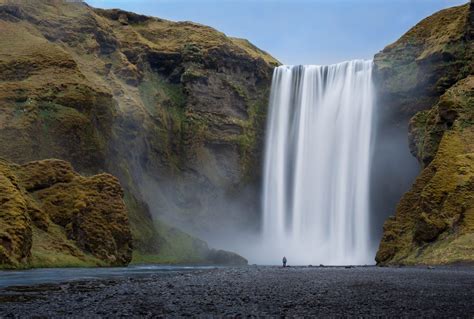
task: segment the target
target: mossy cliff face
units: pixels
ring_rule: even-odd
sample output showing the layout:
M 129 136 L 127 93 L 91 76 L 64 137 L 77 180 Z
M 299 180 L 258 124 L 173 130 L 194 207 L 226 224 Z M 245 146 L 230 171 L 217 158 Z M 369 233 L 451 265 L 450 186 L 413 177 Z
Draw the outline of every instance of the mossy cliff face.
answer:
M 132 240 L 126 208 L 123 199 L 123 191 L 117 179 L 109 174 L 101 174 L 88 177 L 84 177 L 75 172 L 69 163 L 61 160 L 46 160 L 17 165 L 0 159 L 0 201 L 1 205 L 0 214 L 0 267 L 7 268 L 53 266 L 84 266 L 127 265 L 132 257 Z
M 246 225 L 256 225 L 259 175 L 265 112 L 273 67 L 279 63 L 245 40 L 230 38 L 212 28 L 188 22 L 172 22 L 122 11 L 93 9 L 85 4 L 55 0 L 35 1 L 0 1 L 0 156 L 19 163 L 53 157 L 69 161 L 81 173 L 94 174 L 106 171 L 118 177 L 125 190 L 125 200 L 128 208 L 135 245 L 141 254 L 157 253 L 165 245 L 153 222 L 151 213 L 198 234 L 210 233 L 217 229 L 216 223 L 223 221 L 237 222 Z M 250 208 L 243 210 L 230 209 L 222 204 L 242 196 Z
M 69 53 L 59 46 L 52 43 L 39 33 L 26 19 L 26 14 L 21 7 L 2 5 L 0 12 L 0 26 L 2 33 L 0 40 L 0 102 L 0 141 L 2 148 L 2 156 L 19 162 L 50 157 L 62 158 L 71 162 L 81 171 L 93 172 L 105 164 L 106 140 L 110 135 L 113 119 L 113 102 L 111 94 L 102 88 L 94 85 L 82 74 L 77 63 Z
M 415 114 L 410 121 L 409 130 L 410 150 L 420 163 L 423 169 L 411 188 L 401 199 L 397 207 L 395 215 L 386 221 L 382 240 L 375 260 L 380 264 L 444 264 L 462 262 L 474 263 L 474 79 L 472 67 L 473 48 L 472 35 L 474 17 L 472 4 L 444 10 L 421 22 L 397 42 L 390 46 L 376 57 L 376 63 L 385 62 L 378 68 L 383 71 L 384 65 L 391 64 L 391 74 L 380 72 L 377 76 L 385 78 L 386 91 L 397 92 L 398 96 L 391 95 L 392 107 L 399 108 L 394 114 Z M 424 43 L 425 47 L 415 55 L 408 59 L 405 51 L 396 51 L 406 45 L 407 41 L 411 44 Z M 429 68 L 418 64 L 433 54 L 429 61 Z M 404 77 L 407 81 L 405 89 L 395 83 L 402 84 Z M 403 65 L 397 64 L 401 60 L 406 58 Z M 408 77 L 417 74 L 414 78 Z
M 392 111 L 395 116 L 404 118 L 412 116 L 418 111 L 431 108 L 445 91 L 457 82 L 473 72 L 472 41 L 473 37 L 472 18 L 472 4 L 465 5 L 442 10 L 423 20 L 411 29 L 397 41 L 388 46 L 374 57 L 375 70 L 374 75 L 380 96 L 380 106 Z
M 25 263 L 29 256 L 32 243 L 32 235 L 31 220 L 27 210 L 27 203 L 24 197 L 24 192 L 19 185 L 18 179 L 11 169 L 9 163 L 0 162 L 0 247 L 0 265 L 10 265 L 15 266 L 21 263 Z
M 423 166 L 429 165 L 435 157 L 441 140 L 445 132 L 455 130 L 462 130 L 467 129 L 474 125 L 474 118 L 473 79 L 472 75 L 458 82 L 442 95 L 437 102 L 431 109 L 419 112 L 410 120 L 409 131 L 410 150 Z

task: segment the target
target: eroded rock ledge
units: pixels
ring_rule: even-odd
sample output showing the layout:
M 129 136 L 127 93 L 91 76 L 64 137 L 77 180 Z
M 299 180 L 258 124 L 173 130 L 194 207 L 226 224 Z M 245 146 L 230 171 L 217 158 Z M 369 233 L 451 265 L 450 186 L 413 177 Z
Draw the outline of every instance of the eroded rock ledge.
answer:
M 68 162 L 53 159 L 26 163 L 21 166 L 0 159 L 0 267 L 8 268 L 38 266 L 80 266 L 85 265 L 110 266 L 127 265 L 132 259 L 132 240 L 126 208 L 123 199 L 123 191 L 117 179 L 109 174 L 100 174 L 89 177 L 82 176 L 75 172 Z
M 474 8 L 473 3 L 443 10 L 422 21 L 396 42 L 375 56 L 376 74 L 383 104 L 393 116 L 403 121 L 412 116 L 409 127 L 410 150 L 420 163 L 422 170 L 411 188 L 401 199 L 394 215 L 385 222 L 383 236 L 376 258 L 377 264 L 429 264 L 474 263 L 474 97 L 473 54 Z

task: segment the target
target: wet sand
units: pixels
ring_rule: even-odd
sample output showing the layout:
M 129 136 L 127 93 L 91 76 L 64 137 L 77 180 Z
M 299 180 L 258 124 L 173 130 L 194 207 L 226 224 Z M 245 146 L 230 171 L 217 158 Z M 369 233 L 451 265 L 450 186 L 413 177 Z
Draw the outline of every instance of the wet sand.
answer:
M 86 280 L 63 283 L 0 288 L 0 317 L 127 317 L 192 317 L 225 316 L 232 317 L 255 316 L 345 316 L 474 317 L 474 267 L 445 267 L 430 269 L 426 267 L 413 268 L 343 267 L 292 267 L 283 269 L 279 267 L 250 266 L 239 268 L 203 269 L 190 272 L 175 272 L 99 280 Z

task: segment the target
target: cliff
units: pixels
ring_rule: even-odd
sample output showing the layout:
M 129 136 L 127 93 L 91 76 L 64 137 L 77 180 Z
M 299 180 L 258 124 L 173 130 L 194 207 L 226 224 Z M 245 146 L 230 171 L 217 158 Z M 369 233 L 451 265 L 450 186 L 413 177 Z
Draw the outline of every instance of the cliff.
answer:
M 474 67 L 473 54 L 474 6 L 472 3 L 443 10 L 424 20 L 409 31 L 396 42 L 386 48 L 375 57 L 376 73 L 381 94 L 381 100 L 395 118 L 402 119 L 412 115 L 409 125 L 410 150 L 420 163 L 422 170 L 409 191 L 401 198 L 394 215 L 386 221 L 382 238 L 376 258 L 377 264 L 443 264 L 474 261 L 474 111 Z
M 173 22 L 123 11 L 94 9 L 85 4 L 55 0 L 35 1 L 0 1 L 0 156 L 20 164 L 47 158 L 59 158 L 70 162 L 82 174 L 108 172 L 117 176 L 123 186 L 137 260 L 142 260 L 149 255 L 158 255 L 171 262 L 181 261 L 183 256 L 172 252 L 192 251 L 199 242 L 166 224 L 173 224 L 198 236 L 237 227 L 255 226 L 258 218 L 256 202 L 262 139 L 268 92 L 273 68 L 277 61 L 245 40 L 231 38 L 209 27 L 189 22 Z M 242 213 L 229 204 L 229 198 L 253 204 Z
M 442 94 L 453 85 L 473 72 L 472 55 L 472 5 L 465 5 L 446 9 L 438 12 L 420 22 L 394 43 L 389 45 L 374 57 L 375 70 L 374 74 L 381 100 L 379 104 L 384 108 L 391 109 L 399 116 L 412 116 L 418 111 L 431 108 Z

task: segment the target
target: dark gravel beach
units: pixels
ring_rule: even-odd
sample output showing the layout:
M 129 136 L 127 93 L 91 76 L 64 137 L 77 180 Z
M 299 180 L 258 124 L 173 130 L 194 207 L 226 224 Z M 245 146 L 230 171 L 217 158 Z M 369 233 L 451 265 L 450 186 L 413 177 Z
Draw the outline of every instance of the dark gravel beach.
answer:
M 252 315 L 259 316 L 352 316 L 474 317 L 474 267 L 425 268 L 329 267 L 293 267 L 289 268 L 250 266 L 241 268 L 202 269 L 191 272 L 179 272 L 102 280 L 78 281 L 56 284 L 45 284 L 28 287 L 19 286 L 0 289 L 0 317 L 119 317 L 128 317 L 224 316 L 237 317 Z

